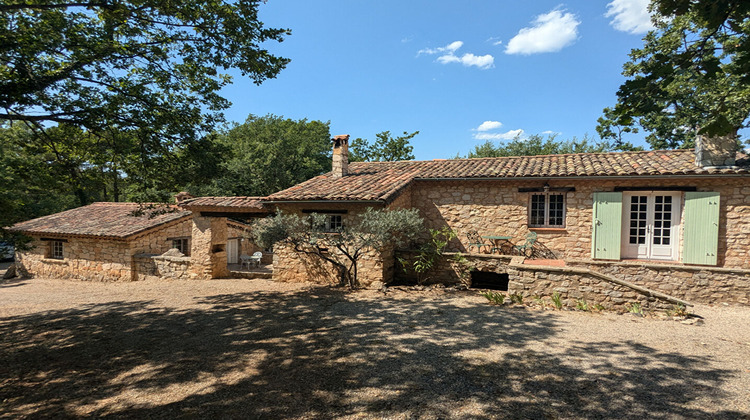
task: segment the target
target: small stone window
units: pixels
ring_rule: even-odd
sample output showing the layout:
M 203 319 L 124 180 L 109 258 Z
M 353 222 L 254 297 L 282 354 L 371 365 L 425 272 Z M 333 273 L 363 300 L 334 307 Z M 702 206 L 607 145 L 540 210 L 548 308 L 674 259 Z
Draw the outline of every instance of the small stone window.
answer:
M 52 259 L 64 259 L 64 241 L 49 241 L 48 257 Z
M 343 216 L 340 214 L 325 214 L 324 230 L 328 232 L 335 232 L 340 231 L 343 227 Z
M 181 252 L 184 255 L 189 257 L 190 253 L 189 238 L 173 238 L 172 241 L 172 248 L 174 248 Z
M 529 227 L 544 228 L 565 228 L 565 216 L 566 210 L 564 193 L 550 192 L 532 193 L 530 197 L 528 217 L 529 215 L 528 223 Z

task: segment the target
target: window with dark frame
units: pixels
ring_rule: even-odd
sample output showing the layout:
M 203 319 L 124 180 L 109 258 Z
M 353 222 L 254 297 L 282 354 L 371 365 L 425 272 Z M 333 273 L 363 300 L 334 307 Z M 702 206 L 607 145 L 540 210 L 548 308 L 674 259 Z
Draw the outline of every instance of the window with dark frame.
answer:
M 64 259 L 64 250 L 63 241 L 50 241 L 49 258 L 56 259 Z
M 172 248 L 174 248 L 181 252 L 184 256 L 189 256 L 190 250 L 189 243 L 189 239 L 187 238 L 175 238 L 173 239 L 172 240 Z
M 544 228 L 561 228 L 565 227 L 565 194 L 554 192 L 541 192 L 539 193 L 532 193 L 530 197 L 528 217 L 528 223 L 529 227 Z
M 343 228 L 343 218 L 341 214 L 326 214 L 325 224 L 324 229 L 328 232 L 337 232 Z

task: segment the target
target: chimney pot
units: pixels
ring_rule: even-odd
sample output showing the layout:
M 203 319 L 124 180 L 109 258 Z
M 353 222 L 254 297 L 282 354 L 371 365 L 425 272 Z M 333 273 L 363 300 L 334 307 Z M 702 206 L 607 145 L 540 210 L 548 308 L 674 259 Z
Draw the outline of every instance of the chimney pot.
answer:
M 346 135 L 337 135 L 332 138 L 333 147 L 332 174 L 333 178 L 340 178 L 348 175 L 348 142 L 350 137 L 347 133 Z
M 182 191 L 174 196 L 176 204 L 179 204 L 184 201 L 190 199 L 194 198 L 190 193 L 186 191 Z

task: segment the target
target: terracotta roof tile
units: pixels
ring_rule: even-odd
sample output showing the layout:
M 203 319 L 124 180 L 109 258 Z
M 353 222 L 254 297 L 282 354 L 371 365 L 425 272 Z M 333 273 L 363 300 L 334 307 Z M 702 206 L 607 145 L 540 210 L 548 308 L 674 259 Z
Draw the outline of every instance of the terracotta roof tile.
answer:
M 401 189 L 415 179 L 501 178 L 615 176 L 651 176 L 731 174 L 750 174 L 750 161 L 746 155 L 738 154 L 737 167 L 729 169 L 707 169 L 694 165 L 694 151 L 690 149 L 675 150 L 554 155 L 422 161 L 378 162 L 358 162 L 349 164 L 349 175 L 339 178 L 332 178 L 330 172 L 269 196 L 267 200 L 276 201 L 338 200 L 388 201 L 396 196 Z
M 156 208 L 162 210 L 166 209 L 171 211 L 161 214 L 144 206 L 145 213 L 140 216 L 134 216 L 133 212 L 139 209 L 141 205 L 137 203 L 126 203 L 98 202 L 89 205 L 19 223 L 12 226 L 11 230 L 30 234 L 119 238 L 126 238 L 156 227 L 191 215 L 190 211 L 182 210 L 172 206 L 160 206 Z
M 209 207 L 213 210 L 220 210 L 227 211 L 267 213 L 268 209 L 263 204 L 263 197 L 256 197 L 238 196 L 236 197 L 201 197 L 184 200 L 179 205 L 185 209 L 194 210 Z

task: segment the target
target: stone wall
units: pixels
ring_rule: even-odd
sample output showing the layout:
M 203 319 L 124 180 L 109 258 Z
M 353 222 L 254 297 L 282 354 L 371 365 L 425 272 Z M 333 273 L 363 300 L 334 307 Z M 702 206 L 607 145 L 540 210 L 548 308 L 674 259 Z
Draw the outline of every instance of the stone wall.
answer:
M 460 236 L 448 246 L 448 250 L 466 252 L 467 242 L 465 234 L 470 230 L 476 230 L 482 235 L 512 236 L 515 243 L 522 243 L 530 230 L 538 233 L 538 242 L 553 252 L 560 259 L 585 259 L 591 257 L 591 248 L 593 201 L 593 192 L 612 191 L 617 187 L 695 187 L 699 191 L 715 191 L 720 193 L 720 219 L 718 255 L 718 266 L 725 267 L 750 269 L 750 181 L 746 178 L 676 178 L 665 180 L 588 180 L 568 181 L 544 179 L 537 181 L 493 180 L 452 181 L 416 181 L 410 191 L 412 205 L 419 209 L 429 228 L 451 227 Z M 576 188 L 566 193 L 566 222 L 564 228 L 556 229 L 529 228 L 527 212 L 530 193 L 519 192 L 519 188 L 540 188 L 546 183 L 552 188 Z
M 333 285 L 340 284 L 341 275 L 336 267 L 331 263 L 316 255 L 296 252 L 289 244 L 279 244 L 274 247 L 273 262 L 273 280 L 283 282 L 310 282 Z M 362 254 L 358 261 L 357 268 L 357 278 L 361 287 L 369 287 L 376 282 L 387 282 L 393 276 L 393 252 L 381 252 L 371 249 Z M 338 261 L 348 265 L 350 261 L 333 248 L 329 248 L 329 252 L 334 254 Z
M 590 260 L 569 260 L 564 267 L 529 264 L 520 264 L 520 260 L 512 261 L 513 257 L 501 255 L 462 254 L 470 264 L 463 269 L 505 274 L 509 276 L 509 293 L 519 293 L 526 297 L 535 295 L 550 296 L 557 291 L 574 307 L 577 299 L 583 299 L 592 304 L 597 303 L 609 308 L 623 309 L 623 305 L 635 300 L 648 307 L 672 307 L 672 302 L 657 299 L 633 289 L 639 287 L 695 304 L 715 304 L 724 303 L 750 305 L 750 270 L 648 263 L 594 261 Z M 427 277 L 426 283 L 456 284 L 468 277 L 452 260 L 456 253 L 446 253 Z M 411 263 L 417 255 L 415 251 L 398 251 L 397 256 Z M 406 274 L 398 268 L 396 278 L 414 280 L 414 273 Z M 603 279 L 595 273 L 614 278 L 615 282 Z M 628 283 L 634 287 L 620 286 L 617 281 Z M 471 281 L 463 281 L 469 286 Z M 588 270 L 594 274 L 582 272 Z
M 140 254 L 133 257 L 133 264 L 136 280 L 152 280 L 169 279 L 180 280 L 195 279 L 196 275 L 190 271 L 191 257 L 177 257 L 146 254 Z
M 750 270 L 666 264 L 634 262 L 621 262 L 617 263 L 580 260 L 568 261 L 568 266 L 586 268 L 604 273 L 644 287 L 650 288 L 690 302 L 706 304 L 727 303 L 750 304 Z
M 101 239 L 79 238 L 66 238 L 67 242 L 63 243 L 63 259 L 56 259 L 48 258 L 49 252 L 49 242 L 40 240 L 37 236 L 30 244 L 31 250 L 17 252 L 17 266 L 22 274 L 26 276 L 93 281 L 129 281 L 133 280 L 130 249 L 129 244 L 124 241 Z
M 218 217 L 205 217 L 194 215 L 192 227 L 191 262 L 191 272 L 195 278 L 206 279 L 227 277 L 229 273 L 227 265 L 227 254 L 226 249 L 228 228 L 226 218 Z
M 130 240 L 131 255 L 141 254 L 145 253 L 152 254 L 161 254 L 172 248 L 172 238 L 190 238 L 192 234 L 192 217 L 187 217 L 175 223 L 165 225 L 138 235 Z

